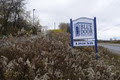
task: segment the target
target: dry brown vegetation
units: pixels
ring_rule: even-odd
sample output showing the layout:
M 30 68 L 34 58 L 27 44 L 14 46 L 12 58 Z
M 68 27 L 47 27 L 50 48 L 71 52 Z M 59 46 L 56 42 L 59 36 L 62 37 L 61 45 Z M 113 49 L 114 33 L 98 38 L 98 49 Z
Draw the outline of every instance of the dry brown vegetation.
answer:
M 120 64 L 119 57 L 117 57 L 109 55 L 110 52 L 107 50 L 101 47 L 99 47 L 99 59 L 97 60 L 95 59 L 96 53 L 94 53 L 94 47 L 83 47 L 72 49 L 70 45 L 70 34 L 66 33 L 49 33 L 49 35 L 45 36 L 37 36 L 36 38 L 26 37 L 22 37 L 24 38 L 22 41 L 22 38 L 14 38 L 12 37 L 8 38 L 4 38 L 0 40 L 0 80 L 120 80 L 120 73 L 119 69 L 120 69 L 118 64 Z

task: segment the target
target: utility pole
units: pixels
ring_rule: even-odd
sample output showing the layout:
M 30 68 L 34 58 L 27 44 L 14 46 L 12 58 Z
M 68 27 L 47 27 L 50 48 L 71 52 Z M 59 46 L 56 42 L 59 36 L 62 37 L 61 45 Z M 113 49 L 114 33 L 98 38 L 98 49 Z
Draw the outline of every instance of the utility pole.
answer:
M 54 28 L 55 30 L 56 23 L 54 21 Z
M 34 13 L 35 9 L 33 9 L 33 28 L 34 26 Z

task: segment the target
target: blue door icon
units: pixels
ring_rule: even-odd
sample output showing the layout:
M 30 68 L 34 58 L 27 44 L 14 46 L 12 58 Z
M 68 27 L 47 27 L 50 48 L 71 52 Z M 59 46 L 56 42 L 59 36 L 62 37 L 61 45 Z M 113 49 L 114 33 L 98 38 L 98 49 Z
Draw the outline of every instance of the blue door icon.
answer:
M 78 28 L 78 26 L 74 27 L 76 28 L 75 31 L 76 29 L 75 33 L 76 31 L 75 35 L 76 33 L 76 37 L 80 36 L 79 26 Z

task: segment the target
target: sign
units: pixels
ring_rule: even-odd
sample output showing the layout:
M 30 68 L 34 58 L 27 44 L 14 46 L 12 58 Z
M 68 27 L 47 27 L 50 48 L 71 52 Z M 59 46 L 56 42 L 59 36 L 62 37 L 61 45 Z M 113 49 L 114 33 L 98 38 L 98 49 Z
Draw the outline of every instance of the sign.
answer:
M 70 19 L 71 31 L 71 41 L 72 47 L 78 46 L 76 47 L 81 46 L 95 46 L 96 52 L 97 53 L 98 52 L 97 45 L 97 36 L 96 21 L 96 16 L 94 19 L 84 17 L 74 20 Z
M 74 41 L 73 45 L 74 43 L 74 46 L 94 46 L 95 45 L 95 41 Z
M 91 19 L 83 18 L 85 19 L 81 18 L 80 19 L 74 20 L 73 23 L 73 39 L 84 39 L 89 38 L 87 39 L 92 38 L 90 39 L 94 38 L 94 21 L 95 20 Z

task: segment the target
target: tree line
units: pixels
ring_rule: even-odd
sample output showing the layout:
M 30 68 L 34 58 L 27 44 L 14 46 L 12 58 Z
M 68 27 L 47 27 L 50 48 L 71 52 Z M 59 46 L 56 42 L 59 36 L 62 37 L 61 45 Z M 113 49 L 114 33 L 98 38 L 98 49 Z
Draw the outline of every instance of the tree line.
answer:
M 63 32 L 67 32 L 70 33 L 70 23 L 60 23 L 59 26 L 59 30 L 60 28 Z
M 25 10 L 26 0 L 0 0 L 0 34 L 4 34 L 5 35 L 9 33 L 9 32 L 13 32 L 13 30 L 16 34 L 17 32 L 17 31 L 22 29 L 23 28 L 27 29 L 25 30 L 29 30 L 34 27 L 29 27 L 32 26 L 32 22 L 30 18 L 31 18 L 30 16 L 30 12 Z M 36 24 L 37 25 L 40 23 L 37 21 Z

